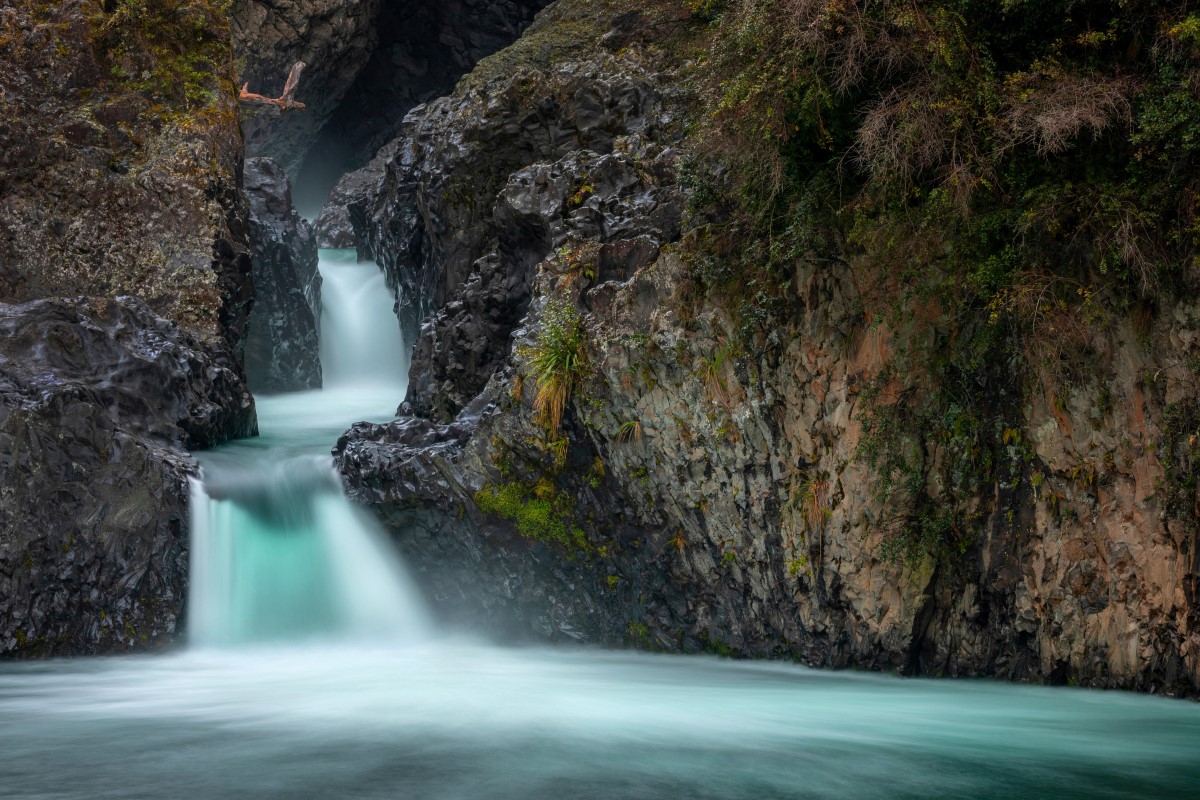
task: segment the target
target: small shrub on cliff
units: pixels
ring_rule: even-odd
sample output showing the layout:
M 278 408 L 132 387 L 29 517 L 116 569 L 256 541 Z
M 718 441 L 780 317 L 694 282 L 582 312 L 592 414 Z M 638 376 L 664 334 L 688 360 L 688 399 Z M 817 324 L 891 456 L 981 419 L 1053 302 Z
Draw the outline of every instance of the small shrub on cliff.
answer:
M 522 352 L 535 379 L 537 386 L 534 408 L 540 422 L 552 435 L 557 433 L 571 395 L 584 379 L 588 369 L 586 329 L 576 309 L 565 302 L 551 298 L 547 303 L 541 316 L 537 342 Z

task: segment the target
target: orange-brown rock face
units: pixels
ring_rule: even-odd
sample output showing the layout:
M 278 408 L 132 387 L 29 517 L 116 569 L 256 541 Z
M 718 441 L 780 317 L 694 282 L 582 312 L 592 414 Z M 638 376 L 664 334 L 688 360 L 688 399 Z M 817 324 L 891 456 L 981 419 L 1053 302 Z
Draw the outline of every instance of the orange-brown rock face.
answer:
M 0 8 L 0 79 L 5 95 L 5 112 L 0 124 L 0 300 L 21 301 L 50 296 L 131 294 L 142 298 L 157 312 L 198 333 L 225 338 L 235 350 L 241 347 L 251 295 L 244 204 L 236 191 L 242 150 L 232 83 L 232 44 L 223 4 L 206 0 L 180 4 L 156 0 L 135 11 L 128 4 L 81 0 L 39 0 Z

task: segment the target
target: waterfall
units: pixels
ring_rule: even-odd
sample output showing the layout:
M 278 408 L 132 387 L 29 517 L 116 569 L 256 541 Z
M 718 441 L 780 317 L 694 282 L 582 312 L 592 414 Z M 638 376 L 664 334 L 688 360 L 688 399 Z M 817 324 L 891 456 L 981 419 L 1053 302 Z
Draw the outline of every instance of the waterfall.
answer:
M 354 251 L 324 251 L 321 260 L 322 279 L 321 356 L 325 388 L 332 389 L 370 385 L 405 386 L 409 365 L 409 355 L 398 329 L 398 323 L 382 271 L 371 262 L 357 263 Z
M 353 253 L 322 250 L 320 265 L 323 281 L 321 359 L 328 389 L 264 398 L 259 401 L 261 440 L 233 443 L 202 457 L 203 478 L 193 481 L 191 507 L 192 544 L 189 607 L 189 641 L 202 646 L 229 646 L 330 637 L 403 643 L 421 638 L 427 629 L 422 603 L 379 525 L 347 500 L 327 450 L 337 434 L 359 419 L 388 419 L 404 394 L 407 361 L 390 294 L 376 265 L 356 262 Z

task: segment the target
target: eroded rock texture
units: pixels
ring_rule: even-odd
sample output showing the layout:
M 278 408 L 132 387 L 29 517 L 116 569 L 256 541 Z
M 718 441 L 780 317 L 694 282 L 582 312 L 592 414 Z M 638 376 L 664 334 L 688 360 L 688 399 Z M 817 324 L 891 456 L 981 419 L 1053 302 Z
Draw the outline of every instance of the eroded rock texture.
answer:
M 250 208 L 250 227 L 254 250 L 255 305 L 251 315 L 246 353 L 246 371 L 252 391 L 266 393 L 295 391 L 320 387 L 322 378 L 319 347 L 319 326 L 321 306 L 317 245 L 312 226 L 298 215 L 292 205 L 290 182 L 282 168 L 270 159 L 259 158 L 246 161 L 244 185 Z
M 0 81 L 5 91 L 5 112 L 0 123 L 0 301 L 15 302 L 49 296 L 130 294 L 142 298 L 155 312 L 204 335 L 224 338 L 236 352 L 242 347 L 252 296 L 245 207 L 238 189 L 241 147 L 229 66 L 232 48 L 228 22 L 215 7 L 198 4 L 188 12 L 156 2 L 140 17 L 108 11 L 98 0 L 38 0 L 0 7 Z M 210 73 L 193 72 L 188 87 L 175 82 L 178 62 L 160 55 L 152 35 L 175 36 L 174 24 L 193 32 L 198 58 L 212 58 Z M 180 96 L 189 86 L 195 97 Z
M 303 175 L 303 185 L 331 187 L 338 176 L 367 162 L 379 147 L 393 136 L 407 112 L 417 104 L 446 93 L 477 61 L 512 42 L 547 0 L 471 0 L 386 2 L 379 0 L 292 0 L 277 2 L 236 0 L 233 10 L 239 53 L 245 64 L 242 77 L 254 90 L 276 96 L 292 63 L 303 60 L 308 65 L 297 98 L 308 106 L 304 113 L 280 114 L 269 108 L 258 109 L 245 122 L 248 155 L 273 157 L 293 177 Z
M 176 632 L 185 599 L 187 478 L 194 467 L 184 448 L 202 448 L 257 432 L 253 401 L 245 386 L 241 361 L 253 292 L 244 199 L 239 191 L 241 145 L 232 80 L 232 36 L 222 3 L 151 0 L 137 7 L 91 0 L 34 0 L 0 6 L 0 242 L 0 623 L 0 657 L 125 651 L 163 644 Z
M 344 249 L 358 248 L 361 256 L 365 254 L 365 248 L 359 248 L 355 233 L 354 217 L 358 217 L 358 227 L 365 230 L 367 206 L 371 205 L 386 171 L 387 165 L 393 158 L 397 143 L 393 142 L 384 146 L 376 156 L 365 166 L 342 176 L 331 191 L 315 224 L 316 236 L 321 247 Z
M 187 520 L 188 478 L 196 467 L 184 448 L 201 448 L 256 433 L 254 406 L 236 364 L 132 298 L 86 300 L 82 298 L 0 306 L 0 656 L 44 656 L 136 650 L 169 642 L 182 623 L 187 583 Z
M 740 352 L 734 324 L 722 309 L 696 302 L 679 238 L 689 230 L 682 168 L 689 97 L 640 33 L 653 27 L 635 11 L 604 17 L 584 2 L 560 1 L 511 49 L 483 63 L 453 96 L 413 111 L 371 197 L 350 204 L 361 247 L 381 261 L 400 293 L 404 326 L 417 340 L 407 419 L 348 430 L 335 451 L 351 495 L 378 510 L 444 614 L 489 630 L 676 650 L 794 658 L 817 665 L 1081 684 L 1197 694 L 1200 684 L 1193 508 L 1156 488 L 1190 451 L 1177 442 L 1198 420 L 1194 375 L 1176 366 L 1196 356 L 1200 307 L 1185 301 L 1164 312 L 1140 337 L 1126 324 L 1097 342 L 1099 381 L 1055 398 L 1019 396 L 1019 365 L 996 362 L 982 391 L 1017 414 L 992 497 L 982 498 L 974 543 L 953 557 L 899 564 L 883 556 L 894 513 L 862 457 L 864 388 L 897 363 L 896 345 L 882 327 L 864 325 L 853 260 L 797 264 L 788 313 L 755 352 Z M 534 410 L 538 388 L 530 362 L 565 306 L 585 330 L 588 368 L 556 434 Z M 565 44 L 565 59 L 539 49 L 551 34 Z

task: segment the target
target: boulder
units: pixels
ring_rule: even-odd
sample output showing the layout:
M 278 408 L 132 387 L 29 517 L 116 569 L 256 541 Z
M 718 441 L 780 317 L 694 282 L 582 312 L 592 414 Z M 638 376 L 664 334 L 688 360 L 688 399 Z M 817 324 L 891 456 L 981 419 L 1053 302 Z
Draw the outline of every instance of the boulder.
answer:
M 134 297 L 112 299 L 43 300 L 20 305 L 0 304 L 0 658 L 121 652 L 163 646 L 182 628 L 188 576 L 188 482 L 197 467 L 186 451 L 257 433 L 253 400 L 229 354 L 163 319 Z

